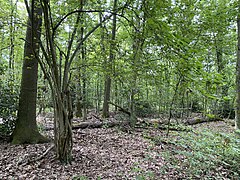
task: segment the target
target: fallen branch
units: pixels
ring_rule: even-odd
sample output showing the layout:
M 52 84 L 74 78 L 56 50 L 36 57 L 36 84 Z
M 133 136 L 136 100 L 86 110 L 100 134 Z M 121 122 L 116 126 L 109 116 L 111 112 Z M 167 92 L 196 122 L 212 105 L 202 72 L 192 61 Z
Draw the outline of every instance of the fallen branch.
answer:
M 98 121 L 96 122 L 83 122 L 77 125 L 74 125 L 72 128 L 73 130 L 76 129 L 94 128 L 110 127 L 119 126 L 119 125 L 123 125 L 127 124 L 127 122 L 117 121 L 110 121 L 102 122 Z
M 94 122 L 83 122 L 78 124 L 74 124 L 72 127 L 73 130 L 78 129 L 82 129 L 91 128 L 89 129 L 97 128 L 108 127 L 112 127 L 116 126 L 125 125 L 129 123 L 126 121 L 96 121 Z M 50 127 L 45 129 L 47 131 L 55 129 L 52 127 Z
M 96 115 L 95 114 L 91 114 L 92 116 L 101 121 L 102 121 L 102 119 Z
M 54 145 L 51 145 L 42 155 L 34 159 L 25 159 L 25 158 L 24 156 L 22 160 L 21 158 L 21 160 L 17 162 L 17 165 L 24 165 L 22 166 L 27 165 L 29 164 L 40 160 L 44 158 L 54 147 Z
M 183 124 L 189 125 L 193 125 L 201 123 L 210 122 L 224 121 L 223 119 L 217 116 L 212 116 L 214 117 L 199 118 L 195 118 L 189 119 Z
M 184 127 L 180 127 L 176 126 L 175 127 L 170 125 L 171 126 L 159 126 L 158 129 L 172 131 L 182 131 L 189 132 L 193 130 Z
M 131 116 L 131 112 L 130 112 L 122 107 L 112 102 L 109 102 L 109 104 L 110 104 L 120 109 L 118 110 L 122 112 L 123 112 L 129 115 L 130 116 Z

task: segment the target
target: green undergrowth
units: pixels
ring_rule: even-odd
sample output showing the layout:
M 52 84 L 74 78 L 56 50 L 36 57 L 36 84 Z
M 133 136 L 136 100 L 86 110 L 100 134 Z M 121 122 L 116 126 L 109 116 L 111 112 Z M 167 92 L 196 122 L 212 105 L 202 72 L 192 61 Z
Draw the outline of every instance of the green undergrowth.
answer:
M 220 179 L 225 178 L 238 179 L 240 176 L 240 140 L 239 135 L 232 133 L 225 133 L 213 132 L 208 129 L 202 129 L 192 132 L 171 132 L 171 137 L 168 138 L 167 141 L 163 139 L 162 142 L 165 142 L 167 148 L 164 148 L 162 155 L 167 163 L 168 164 L 161 169 L 162 173 L 167 173 L 173 170 L 178 171 L 181 176 L 190 178 L 195 179 L 195 178 L 212 179 Z M 158 145 L 161 141 L 161 137 L 154 137 L 157 139 Z

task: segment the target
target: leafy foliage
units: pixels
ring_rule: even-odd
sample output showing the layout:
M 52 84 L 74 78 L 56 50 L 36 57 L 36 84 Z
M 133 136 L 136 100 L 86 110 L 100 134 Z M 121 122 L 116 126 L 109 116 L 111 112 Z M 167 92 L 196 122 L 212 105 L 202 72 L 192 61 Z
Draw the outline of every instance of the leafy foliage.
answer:
M 153 107 L 150 102 L 141 100 L 137 100 L 139 101 L 135 102 L 135 112 L 138 117 L 145 117 L 153 115 L 155 111 Z
M 1 96 L 0 103 L 0 121 L 1 119 L 0 128 L 0 136 L 7 136 L 11 134 L 13 130 L 16 118 L 17 109 L 18 103 L 18 94 L 19 88 L 18 90 L 18 85 L 16 85 L 13 79 L 11 79 L 7 82 L 0 81 L 0 98 Z
M 181 132 L 174 134 L 178 136 L 173 139 L 168 140 L 175 145 L 172 155 L 167 152 L 164 153 L 164 157 L 168 159 L 169 166 L 173 167 L 178 171 L 182 171 L 183 169 L 187 176 L 193 178 L 198 178 L 203 177 L 210 178 L 214 175 L 215 178 L 229 177 L 233 178 L 233 177 L 237 178 L 240 174 L 239 168 L 240 160 L 240 152 L 239 137 L 234 134 L 213 132 L 208 129 L 201 129 L 193 133 L 191 132 Z M 181 166 L 178 165 L 181 164 Z

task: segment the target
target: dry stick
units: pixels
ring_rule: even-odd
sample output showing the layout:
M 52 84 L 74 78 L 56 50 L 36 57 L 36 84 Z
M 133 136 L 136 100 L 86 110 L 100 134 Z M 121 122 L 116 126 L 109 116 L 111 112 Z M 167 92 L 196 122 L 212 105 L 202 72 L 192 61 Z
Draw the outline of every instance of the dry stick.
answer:
M 103 121 L 101 118 L 94 114 L 91 115 L 100 121 Z
M 130 116 L 131 116 L 131 112 L 130 112 L 122 107 L 112 102 L 107 102 L 110 104 L 111 104 L 116 107 L 120 109 L 120 111 L 121 111 L 129 115 Z
M 29 164 L 40 160 L 44 158 L 54 147 L 54 145 L 51 145 L 42 155 L 34 159 L 29 159 L 25 161 L 24 157 L 21 161 L 20 161 L 16 164 L 18 165 L 24 165 L 22 166 Z

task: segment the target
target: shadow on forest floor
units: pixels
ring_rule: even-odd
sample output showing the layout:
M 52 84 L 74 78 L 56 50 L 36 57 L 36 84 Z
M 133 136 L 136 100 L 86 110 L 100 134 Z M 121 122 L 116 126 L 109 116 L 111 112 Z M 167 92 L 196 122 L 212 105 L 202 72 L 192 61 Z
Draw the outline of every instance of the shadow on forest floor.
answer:
M 74 130 L 73 160 L 71 165 L 63 166 L 55 159 L 54 150 L 50 151 L 43 159 L 29 163 L 22 163 L 26 160 L 33 159 L 43 154 L 52 144 L 20 145 L 11 145 L 7 143 L 2 143 L 0 149 L 0 179 L 105 179 L 188 179 L 237 179 L 239 176 L 240 143 L 239 139 L 235 133 L 233 127 L 224 121 L 212 122 L 195 125 L 190 127 L 191 131 L 171 131 L 167 139 L 165 131 L 153 127 L 143 128 L 137 128 L 129 133 L 123 132 L 119 127 L 111 128 L 82 129 Z M 50 137 L 53 131 L 47 131 Z

